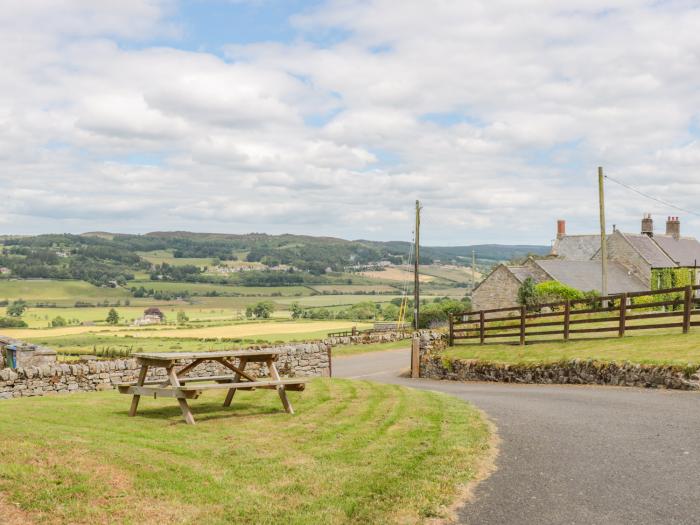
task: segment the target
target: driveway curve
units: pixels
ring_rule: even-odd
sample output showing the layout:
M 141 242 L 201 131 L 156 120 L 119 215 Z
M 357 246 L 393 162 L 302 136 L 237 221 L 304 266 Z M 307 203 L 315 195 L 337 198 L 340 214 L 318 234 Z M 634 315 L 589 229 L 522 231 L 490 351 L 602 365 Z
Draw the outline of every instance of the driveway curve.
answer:
M 409 350 L 395 350 L 333 359 L 333 376 L 388 382 L 449 393 L 472 403 L 486 412 L 497 427 L 501 442 L 496 471 L 476 487 L 473 500 L 459 511 L 459 523 L 485 525 L 527 524 L 700 524 L 700 393 L 616 387 L 474 383 L 409 379 L 400 375 L 408 369 Z

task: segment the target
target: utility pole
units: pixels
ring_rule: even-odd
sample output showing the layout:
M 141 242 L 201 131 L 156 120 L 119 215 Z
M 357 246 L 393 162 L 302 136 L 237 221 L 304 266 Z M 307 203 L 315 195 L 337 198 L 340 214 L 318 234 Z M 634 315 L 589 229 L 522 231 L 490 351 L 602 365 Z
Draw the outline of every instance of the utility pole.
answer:
M 475 263 L 476 259 L 475 258 L 475 249 L 472 249 L 472 277 L 471 281 L 472 287 L 472 295 L 475 287 L 475 267 L 476 269 Z
M 416 199 L 415 224 L 415 247 L 414 251 L 415 255 L 414 268 L 414 326 L 415 330 L 419 329 L 420 292 L 419 285 L 419 271 L 420 249 L 420 211 L 421 209 L 420 202 Z
M 604 176 L 602 167 L 598 167 L 599 202 L 600 218 L 600 226 L 601 258 L 602 280 L 601 296 L 607 296 L 607 257 L 606 234 L 605 214 L 604 197 Z M 606 300 L 603 304 L 607 304 Z

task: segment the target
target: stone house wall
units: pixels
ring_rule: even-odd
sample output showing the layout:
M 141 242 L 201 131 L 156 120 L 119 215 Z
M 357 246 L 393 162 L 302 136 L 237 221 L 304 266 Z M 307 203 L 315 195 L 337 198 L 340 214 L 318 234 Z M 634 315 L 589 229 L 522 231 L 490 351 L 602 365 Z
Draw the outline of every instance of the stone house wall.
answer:
M 505 265 L 499 265 L 474 291 L 472 295 L 472 310 L 476 311 L 513 306 L 517 306 L 517 296 L 518 290 L 521 284 Z

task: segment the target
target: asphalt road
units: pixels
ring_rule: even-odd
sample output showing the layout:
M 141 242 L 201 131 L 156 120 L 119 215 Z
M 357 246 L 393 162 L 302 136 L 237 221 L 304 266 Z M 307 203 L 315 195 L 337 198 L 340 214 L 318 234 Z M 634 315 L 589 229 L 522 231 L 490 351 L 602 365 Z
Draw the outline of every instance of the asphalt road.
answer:
M 484 525 L 499 524 L 700 524 L 700 393 L 616 387 L 541 385 L 516 385 L 496 383 L 470 383 L 409 379 L 398 375 L 410 365 L 408 349 L 333 359 L 333 376 L 397 383 L 448 393 L 471 402 L 484 411 L 497 426 L 501 442 L 496 471 L 476 487 L 474 499 L 459 511 L 460 523 Z

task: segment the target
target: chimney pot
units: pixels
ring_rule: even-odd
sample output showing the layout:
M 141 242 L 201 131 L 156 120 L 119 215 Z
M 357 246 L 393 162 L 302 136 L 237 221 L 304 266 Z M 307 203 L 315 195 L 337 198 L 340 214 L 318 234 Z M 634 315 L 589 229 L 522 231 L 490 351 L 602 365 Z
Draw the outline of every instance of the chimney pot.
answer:
M 653 235 L 653 221 L 652 217 L 650 213 L 645 213 L 641 222 L 641 234 L 650 236 L 651 238 Z
M 676 239 L 680 238 L 680 222 L 679 217 L 675 216 L 669 216 L 666 225 L 666 235 L 671 235 Z
M 557 239 L 560 239 L 566 236 L 566 221 L 561 219 L 560 219 L 558 220 L 557 221 Z

